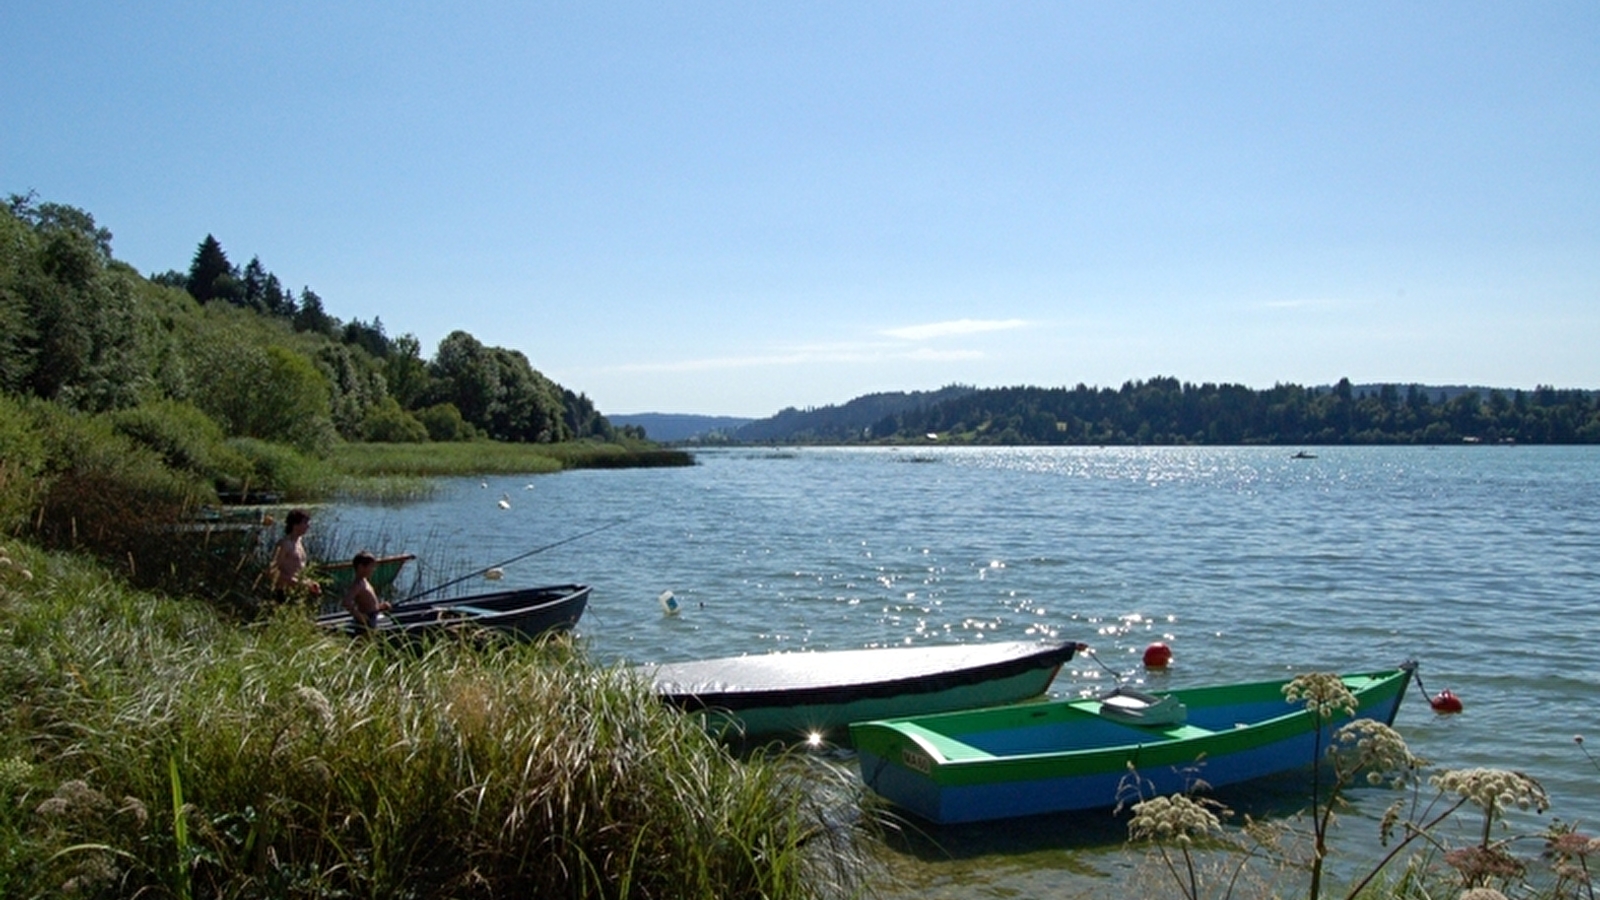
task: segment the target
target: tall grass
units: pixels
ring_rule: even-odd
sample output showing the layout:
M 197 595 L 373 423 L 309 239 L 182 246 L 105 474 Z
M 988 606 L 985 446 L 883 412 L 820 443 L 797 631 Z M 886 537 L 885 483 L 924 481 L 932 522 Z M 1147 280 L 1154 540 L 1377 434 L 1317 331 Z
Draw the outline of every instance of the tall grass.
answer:
M 689 720 L 660 704 L 626 671 L 594 667 L 571 643 L 439 642 L 420 654 L 324 635 L 292 609 L 248 629 L 228 624 L 202 605 L 165 600 L 124 588 L 83 562 L 23 549 L 0 575 L 0 693 L 9 698 L 0 744 L 0 895 L 23 897 L 73 890 L 82 895 L 169 897 L 829 897 L 860 892 L 864 862 L 849 833 L 830 825 L 819 783 L 850 793 L 837 771 L 798 755 L 736 760 Z
M 355 476 L 396 475 L 418 476 L 551 473 L 570 468 L 626 467 L 692 465 L 692 456 L 681 451 L 588 441 L 579 441 L 554 444 L 518 444 L 478 441 L 459 443 L 397 444 L 350 443 L 337 446 L 331 457 L 331 463 L 341 471 Z

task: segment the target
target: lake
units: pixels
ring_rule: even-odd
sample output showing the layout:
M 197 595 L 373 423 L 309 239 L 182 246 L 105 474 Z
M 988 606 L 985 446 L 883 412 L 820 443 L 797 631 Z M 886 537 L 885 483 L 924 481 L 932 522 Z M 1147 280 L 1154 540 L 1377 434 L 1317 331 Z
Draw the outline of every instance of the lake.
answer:
M 1420 690 L 1410 694 L 1395 724 L 1417 753 L 1445 767 L 1516 767 L 1541 780 L 1553 799 L 1551 813 L 1526 822 L 1600 820 L 1600 775 L 1573 737 L 1600 734 L 1595 620 L 1600 570 L 1600 447 L 1316 447 L 1314 459 L 1291 459 L 1293 448 L 930 448 L 728 449 L 696 452 L 696 467 L 443 480 L 430 500 L 399 506 L 343 506 L 320 513 L 317 528 L 382 552 L 415 552 L 421 557 L 400 583 L 427 587 L 596 529 L 506 567 L 503 586 L 581 581 L 595 588 L 579 633 L 600 661 L 675 661 L 744 653 L 1051 637 L 1087 641 L 1104 667 L 1082 657 L 1063 670 L 1051 693 L 1068 696 L 1108 689 L 1112 668 L 1153 689 L 1280 677 L 1303 670 L 1376 670 L 1415 658 L 1429 693 L 1449 688 L 1466 704 L 1461 716 L 1436 716 Z M 1120 824 L 1044 819 L 939 834 L 940 850 L 918 845 L 905 850 L 920 896 L 967 896 L 984 889 L 1035 896 L 1058 880 L 1115 878 L 1126 864 Z M 1368 835 L 1392 794 L 1364 791 L 1344 831 Z M 1156 639 L 1171 645 L 1175 662 L 1165 673 L 1143 673 L 1139 656 Z M 673 591 L 682 613 L 665 616 L 657 597 Z M 489 588 L 476 577 L 459 589 Z

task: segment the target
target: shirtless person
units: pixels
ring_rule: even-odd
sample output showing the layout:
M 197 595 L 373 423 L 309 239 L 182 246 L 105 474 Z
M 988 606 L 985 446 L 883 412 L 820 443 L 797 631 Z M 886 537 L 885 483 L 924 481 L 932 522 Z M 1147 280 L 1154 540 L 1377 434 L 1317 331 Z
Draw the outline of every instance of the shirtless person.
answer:
M 342 603 L 357 625 L 366 629 L 375 628 L 381 613 L 392 608 L 390 603 L 379 600 L 369 580 L 376 566 L 376 558 L 368 551 L 360 551 L 353 559 L 354 580 L 343 596 Z
M 285 521 L 285 534 L 275 545 L 272 561 L 273 588 L 279 600 L 287 599 L 291 594 L 303 591 L 315 596 L 320 595 L 321 589 L 320 584 L 304 576 L 309 559 L 301 541 L 309 528 L 309 515 L 303 508 L 289 511 Z

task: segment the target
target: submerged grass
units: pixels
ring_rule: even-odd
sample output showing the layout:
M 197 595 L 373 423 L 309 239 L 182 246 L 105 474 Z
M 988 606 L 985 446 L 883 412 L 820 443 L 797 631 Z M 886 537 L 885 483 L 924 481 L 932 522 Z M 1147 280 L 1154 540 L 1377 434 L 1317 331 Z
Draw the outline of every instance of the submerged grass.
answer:
M 832 897 L 862 893 L 865 862 L 849 829 L 833 825 L 818 781 L 838 783 L 843 775 L 802 755 L 736 760 L 689 720 L 662 706 L 625 671 L 597 668 L 571 643 L 438 642 L 419 654 L 326 636 L 291 609 L 247 628 L 230 623 L 202 604 L 169 600 L 129 589 L 81 560 L 13 546 L 0 575 L 0 690 L 10 701 L 0 719 L 0 896 L 297 897 Z

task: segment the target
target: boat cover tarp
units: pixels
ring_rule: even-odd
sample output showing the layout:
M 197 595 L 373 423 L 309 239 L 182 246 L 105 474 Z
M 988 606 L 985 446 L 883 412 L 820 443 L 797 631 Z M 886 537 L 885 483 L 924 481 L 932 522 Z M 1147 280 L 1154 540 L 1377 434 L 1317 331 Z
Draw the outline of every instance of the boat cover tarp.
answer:
M 687 709 L 716 708 L 735 710 L 803 702 L 818 703 L 943 690 L 1061 664 L 1072 658 L 1079 646 L 1074 642 L 1011 641 L 834 651 L 786 652 L 637 667 L 653 684 L 656 693 Z

